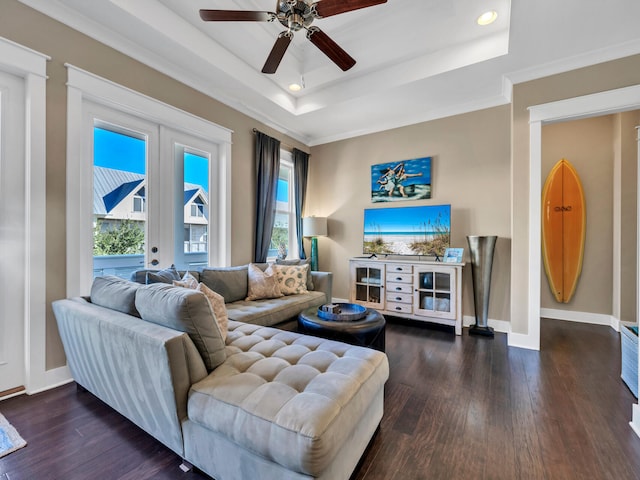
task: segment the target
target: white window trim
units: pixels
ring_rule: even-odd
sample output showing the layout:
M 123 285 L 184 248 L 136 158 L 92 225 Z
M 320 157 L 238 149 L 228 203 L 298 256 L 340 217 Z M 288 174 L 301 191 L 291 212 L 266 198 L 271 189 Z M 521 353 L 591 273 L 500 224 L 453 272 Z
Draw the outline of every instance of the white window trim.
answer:
M 24 79 L 25 94 L 24 103 L 26 121 L 24 126 L 25 130 L 25 220 L 24 231 L 26 243 L 25 248 L 25 294 L 24 311 L 25 333 L 25 386 L 27 393 L 35 393 L 65 382 L 70 378 L 68 369 L 64 367 L 47 371 L 46 366 L 46 254 L 46 77 L 46 64 L 50 57 L 20 45 L 7 39 L 0 37 L 0 69 Z
M 289 218 L 289 243 L 288 258 L 299 258 L 299 253 L 296 239 L 295 224 L 295 211 L 294 184 L 295 180 L 293 158 L 292 153 L 285 150 L 280 150 L 280 166 L 284 165 L 290 169 L 291 174 L 289 180 L 289 197 L 288 201 L 289 207 L 289 211 L 287 211 Z M 276 257 L 268 257 L 266 261 L 275 261 Z M 276 205 L 276 213 L 285 211 L 278 210 Z
M 152 98 L 66 63 L 68 75 L 67 92 L 67 296 L 87 294 L 91 283 L 92 257 L 85 252 L 92 252 L 91 235 L 83 234 L 80 221 L 86 213 L 86 205 L 91 203 L 91 168 L 83 158 L 83 107 L 88 101 L 154 122 L 187 135 L 197 137 L 217 145 L 220 181 L 216 184 L 217 192 L 216 202 L 219 221 L 219 238 L 215 239 L 218 262 L 226 265 L 230 265 L 231 229 L 231 139 L 232 131 Z

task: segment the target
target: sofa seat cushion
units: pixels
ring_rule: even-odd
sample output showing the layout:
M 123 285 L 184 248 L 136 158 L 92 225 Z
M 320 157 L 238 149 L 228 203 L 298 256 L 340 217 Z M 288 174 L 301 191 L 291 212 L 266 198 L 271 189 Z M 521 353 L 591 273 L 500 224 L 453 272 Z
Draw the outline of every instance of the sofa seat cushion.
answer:
M 292 318 L 298 315 L 301 311 L 314 306 L 319 306 L 326 303 L 326 298 L 324 293 L 319 291 L 312 291 L 305 294 L 292 295 L 271 299 L 266 299 L 247 301 L 242 300 L 226 304 L 229 319 L 241 322 L 270 326 Z
M 374 350 L 271 328 L 230 321 L 226 345 L 227 359 L 204 379 L 192 386 L 188 402 L 189 419 L 226 437 L 240 446 L 296 472 L 314 476 L 320 475 L 355 429 L 363 414 L 382 388 L 388 377 L 388 363 L 386 355 Z

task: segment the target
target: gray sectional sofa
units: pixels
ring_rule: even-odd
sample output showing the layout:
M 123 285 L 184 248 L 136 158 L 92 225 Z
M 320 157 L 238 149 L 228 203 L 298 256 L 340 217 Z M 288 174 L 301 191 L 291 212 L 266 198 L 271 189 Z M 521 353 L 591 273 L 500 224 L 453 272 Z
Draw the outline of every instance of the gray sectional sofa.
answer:
M 90 297 L 80 297 L 55 301 L 53 307 L 70 370 L 77 383 L 101 399 L 178 454 L 186 465 L 192 464 L 217 480 L 282 480 L 305 479 L 348 480 L 382 419 L 384 386 L 390 372 L 386 355 L 378 351 L 259 325 L 229 320 L 226 339 L 218 326 L 210 301 L 201 292 L 164 284 L 148 285 L 107 277 L 95 279 Z
M 310 272 L 307 282 L 308 293 L 299 294 L 270 299 L 252 300 L 246 301 L 248 289 L 247 271 L 248 265 L 233 267 L 206 267 L 199 270 L 189 272 L 197 279 L 224 297 L 229 318 L 236 321 L 266 326 L 272 326 L 295 317 L 301 312 L 308 308 L 331 302 L 332 298 L 332 272 Z M 143 284 L 147 283 L 148 273 L 157 274 L 158 270 L 145 269 L 134 272 L 130 280 Z M 267 267 L 266 263 L 254 264 L 263 270 Z M 178 271 L 182 276 L 186 271 Z

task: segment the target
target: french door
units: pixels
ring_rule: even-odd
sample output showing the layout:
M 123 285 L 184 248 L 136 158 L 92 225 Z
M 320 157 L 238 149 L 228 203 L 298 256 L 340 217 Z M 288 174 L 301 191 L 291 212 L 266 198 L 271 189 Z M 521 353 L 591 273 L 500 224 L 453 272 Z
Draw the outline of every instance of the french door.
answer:
M 0 394 L 9 392 L 25 385 L 25 323 L 26 279 L 25 264 L 26 254 L 25 197 L 25 116 L 22 102 L 25 96 L 23 80 L 7 73 L 0 72 L 0 286 L 0 366 Z
M 93 182 L 91 222 L 93 258 L 92 268 L 93 276 L 114 275 L 128 279 L 133 271 L 143 268 L 164 268 L 174 263 L 178 268 L 191 269 L 210 264 L 209 231 L 218 231 L 216 208 L 210 208 L 214 197 L 210 186 L 217 186 L 216 145 L 196 137 L 138 117 L 95 104 L 88 104 L 86 111 L 86 144 L 85 158 L 92 159 Z
M 231 131 L 194 115 L 67 64 L 67 195 L 66 199 L 67 239 L 67 296 L 88 295 L 95 275 L 116 275 L 127 278 L 132 270 L 151 267 L 163 268 L 175 263 L 178 268 L 192 268 L 203 264 L 228 265 L 230 260 L 230 229 Z

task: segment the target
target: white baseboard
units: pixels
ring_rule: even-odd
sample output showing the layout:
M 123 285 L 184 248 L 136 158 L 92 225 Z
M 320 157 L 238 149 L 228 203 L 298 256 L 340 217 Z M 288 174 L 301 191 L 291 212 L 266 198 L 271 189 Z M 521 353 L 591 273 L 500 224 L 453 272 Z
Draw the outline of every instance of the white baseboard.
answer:
M 509 331 L 507 343 L 509 347 L 513 347 L 539 351 L 540 350 L 539 337 L 533 335 L 516 333 Z
M 38 393 L 64 385 L 73 381 L 71 373 L 67 365 L 46 371 L 45 371 L 43 376 L 42 383 L 28 388 L 26 393 L 30 395 Z
M 611 315 L 572 311 L 568 311 L 556 309 L 540 308 L 540 316 L 546 318 L 592 324 L 609 326 L 615 330 L 619 331 L 620 320 Z

